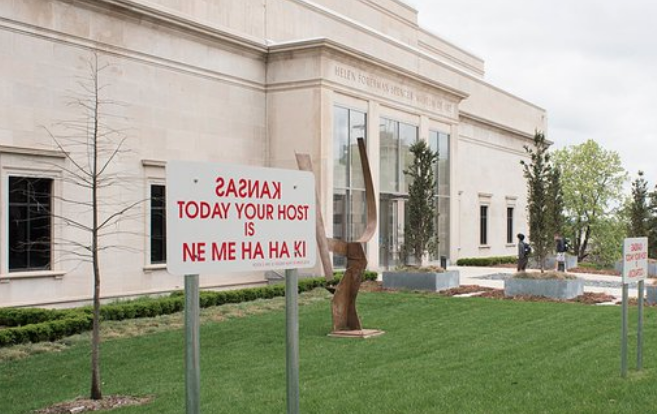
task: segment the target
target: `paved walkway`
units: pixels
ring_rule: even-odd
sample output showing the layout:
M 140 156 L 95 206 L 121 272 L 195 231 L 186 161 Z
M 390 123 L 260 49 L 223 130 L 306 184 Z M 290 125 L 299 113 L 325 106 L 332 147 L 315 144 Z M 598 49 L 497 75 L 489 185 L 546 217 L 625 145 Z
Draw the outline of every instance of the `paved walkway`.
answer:
M 498 278 L 486 278 L 490 275 L 501 275 L 512 274 L 516 272 L 514 268 L 449 266 L 448 270 L 458 270 L 460 273 L 460 285 L 476 285 L 502 289 L 504 288 L 504 281 L 502 277 Z M 622 295 L 621 278 L 618 276 L 611 276 L 594 274 L 576 273 L 577 276 L 585 280 L 584 290 L 587 292 L 600 292 L 608 294 L 620 299 Z M 629 297 L 637 297 L 637 287 L 630 286 L 629 293 Z

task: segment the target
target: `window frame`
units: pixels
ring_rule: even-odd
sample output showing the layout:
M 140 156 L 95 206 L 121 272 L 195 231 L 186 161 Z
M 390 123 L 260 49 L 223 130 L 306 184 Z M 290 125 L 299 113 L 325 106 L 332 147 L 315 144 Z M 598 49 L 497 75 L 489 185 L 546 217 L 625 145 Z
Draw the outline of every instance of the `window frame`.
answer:
M 143 213 L 143 270 L 146 274 L 156 271 L 161 271 L 166 270 L 166 263 L 151 263 L 151 210 L 150 206 L 151 190 L 151 185 L 160 185 L 166 187 L 166 161 L 151 159 L 142 159 L 141 162 L 143 170 L 143 177 L 142 198 L 144 202 L 142 203 Z
M 393 117 L 385 116 L 379 116 L 379 144 L 380 146 L 382 129 L 388 122 L 394 124 L 394 129 L 393 138 L 396 142 L 395 179 L 394 189 L 390 190 L 381 188 L 380 193 L 408 196 L 408 183 L 404 172 L 406 158 L 408 154 L 402 150 L 404 141 L 402 137 L 402 127 L 408 127 L 415 132 L 415 141 L 409 145 L 409 147 L 421 140 L 420 133 L 420 125 L 406 121 L 399 120 Z M 380 162 L 379 169 L 379 176 L 382 177 L 381 170 L 383 167 Z M 381 158 L 381 149 L 379 149 L 379 161 Z
M 479 242 L 480 246 L 488 246 L 488 228 L 490 212 L 489 205 L 487 204 L 479 204 L 479 215 Z
M 50 271 L 53 267 L 53 252 L 54 248 L 53 239 L 53 195 L 54 179 L 47 177 L 38 177 L 12 174 L 7 176 L 7 211 L 7 272 L 12 273 L 31 272 Z M 10 223 L 13 208 L 17 208 L 26 213 L 27 232 L 23 241 L 27 246 L 24 267 L 12 267 L 12 256 L 11 251 L 13 244 L 11 237 L 12 227 Z M 31 226 L 35 220 L 47 219 L 47 230 L 43 236 L 46 237 L 47 250 L 41 259 L 47 258 L 46 262 L 42 265 L 37 264 L 40 255 L 31 247 L 39 241 L 34 239 L 35 235 Z M 40 202 L 31 198 L 40 196 L 31 191 L 37 182 L 43 180 L 47 180 L 47 194 L 42 198 L 47 199 L 47 206 L 44 214 L 39 214 L 31 215 L 36 211 L 40 210 L 39 206 Z M 27 183 L 25 190 L 28 194 L 24 201 L 11 201 L 12 194 L 17 188 L 12 187 L 12 181 L 16 180 L 15 186 L 20 185 L 22 180 Z
M 0 247 L 0 282 L 6 283 L 13 280 L 35 278 L 50 278 L 60 279 L 66 274 L 66 270 L 61 270 L 61 252 L 57 245 L 57 240 L 61 240 L 62 230 L 61 214 L 62 204 L 62 172 L 66 158 L 61 152 L 49 150 L 37 150 L 8 146 L 0 146 Z M 50 270 L 15 270 L 9 271 L 9 250 L 9 231 L 8 226 L 9 214 L 9 177 L 24 177 L 48 179 L 52 180 L 50 196 L 51 200 L 50 247 Z
M 339 225 L 344 240 L 351 240 L 354 232 L 354 209 L 353 209 L 357 192 L 361 195 L 365 193 L 365 186 L 363 181 L 362 187 L 356 185 L 355 174 L 363 174 L 360 172 L 354 173 L 354 168 L 362 168 L 359 162 L 354 164 L 352 161 L 356 156 L 360 160 L 360 155 L 357 150 L 355 156 L 352 152 L 357 146 L 357 135 L 362 135 L 367 145 L 368 139 L 368 128 L 370 120 L 368 112 L 361 109 L 338 104 L 333 104 L 334 117 L 332 137 L 333 145 L 335 145 L 335 140 L 338 133 L 336 129 L 335 115 L 338 109 L 346 112 L 347 152 L 347 161 L 345 182 L 337 183 L 335 179 L 335 165 L 332 169 L 333 182 L 332 189 L 333 202 L 331 224 L 333 233 L 335 238 L 335 230 Z M 352 113 L 357 113 L 363 116 L 364 124 L 362 127 L 362 134 L 353 134 L 354 127 L 352 124 Z M 346 266 L 346 259 L 334 256 L 333 267 L 340 268 Z M 336 222 L 336 203 L 343 203 L 341 210 L 343 219 L 340 223 Z M 332 154 L 332 162 L 335 163 L 335 153 Z M 339 194 L 340 200 L 335 199 Z M 366 210 L 362 213 L 366 214 Z
M 515 210 L 515 206 L 507 206 L 506 221 L 506 244 L 513 244 L 514 240 Z
M 164 183 L 156 182 L 150 182 L 149 185 L 148 223 L 149 221 L 148 232 L 148 242 L 149 246 L 148 251 L 148 263 L 153 266 L 166 265 L 167 261 L 166 243 L 167 239 L 166 214 L 166 186 Z M 160 246 L 160 250 L 162 255 L 162 260 L 158 260 L 154 261 L 154 238 L 155 238 L 153 230 L 154 220 L 154 214 L 156 210 L 162 213 L 161 223 L 162 225 L 162 240 L 158 241 L 164 246 Z M 153 205 L 153 198 L 154 200 L 153 191 L 154 187 L 161 187 L 164 192 L 163 198 L 161 206 L 155 207 Z
M 434 173 L 436 185 L 434 200 L 434 207 L 439 213 L 436 218 L 435 223 L 435 229 L 439 242 L 439 250 L 434 259 L 438 260 L 441 256 L 450 257 L 451 221 L 451 192 L 452 188 L 451 171 L 451 135 L 438 129 L 429 129 L 429 144 L 432 151 L 437 152 L 439 156 L 435 163 Z M 440 162 L 446 163 L 446 172 L 447 178 L 445 186 L 441 186 Z M 446 154 L 440 154 L 441 143 L 446 147 Z M 443 230 L 447 237 L 444 240 L 439 233 Z M 445 212 L 441 211 L 441 201 L 445 206 Z M 441 221 L 445 225 L 441 226 Z M 445 213 L 447 217 L 445 221 Z

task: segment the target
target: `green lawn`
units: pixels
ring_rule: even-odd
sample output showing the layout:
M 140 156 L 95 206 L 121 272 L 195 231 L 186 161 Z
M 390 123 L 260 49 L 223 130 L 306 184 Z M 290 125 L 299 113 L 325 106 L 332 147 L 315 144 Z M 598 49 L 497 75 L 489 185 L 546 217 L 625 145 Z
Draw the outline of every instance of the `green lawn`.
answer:
M 657 308 L 646 309 L 645 330 L 644 371 L 624 380 L 619 377 L 620 308 L 551 303 L 531 303 L 470 298 L 464 299 L 406 293 L 361 293 L 358 304 L 365 327 L 386 330 L 385 336 L 366 340 L 327 338 L 330 327 L 329 301 L 325 299 L 310 301 L 300 308 L 301 412 L 310 414 L 375 413 L 647 413 L 656 411 Z M 209 414 L 228 413 L 285 413 L 285 316 L 280 308 L 268 312 L 202 325 L 202 412 Z M 135 337 L 109 340 L 102 345 L 104 394 L 155 395 L 150 405 L 117 409 L 115 413 L 184 413 L 183 332 L 178 329 Z M 88 393 L 88 345 L 77 343 L 64 351 L 41 354 L 0 364 L 0 414 L 23 413 Z M 633 351 L 630 356 L 631 368 L 635 363 Z M 635 308 L 630 315 L 636 321 Z

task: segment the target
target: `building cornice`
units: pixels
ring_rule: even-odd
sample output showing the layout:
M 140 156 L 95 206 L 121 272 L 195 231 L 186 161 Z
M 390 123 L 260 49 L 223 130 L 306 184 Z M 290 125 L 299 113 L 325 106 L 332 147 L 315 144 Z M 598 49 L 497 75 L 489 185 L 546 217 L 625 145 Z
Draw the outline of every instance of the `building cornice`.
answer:
M 419 31 L 426 35 L 437 39 L 453 48 L 466 55 L 483 63 L 484 63 L 484 59 L 471 51 L 467 50 L 460 46 L 447 39 L 442 36 L 435 33 L 429 29 L 419 26 Z
M 225 28 L 220 29 L 194 20 L 177 12 L 143 0 L 77 0 L 78 2 L 87 4 L 89 7 L 100 8 L 125 14 L 130 14 L 142 20 L 147 20 L 155 22 L 159 25 L 167 26 L 171 28 L 201 35 L 230 44 L 239 48 L 243 51 L 250 51 L 259 54 L 265 54 L 267 51 L 267 45 L 261 40 L 242 33 L 234 32 Z
M 165 168 L 167 163 L 166 161 L 162 160 L 142 159 L 141 163 L 143 167 L 148 167 Z
M 62 159 L 66 158 L 66 154 L 64 152 L 57 150 L 42 149 L 13 146 L 5 145 L 0 145 L 0 154 L 8 154 L 28 156 L 48 157 L 53 158 L 58 158 Z
M 441 56 L 446 59 L 456 63 L 457 64 L 466 67 L 473 72 L 481 76 L 485 76 L 485 71 L 478 68 L 445 52 L 442 51 L 430 44 L 420 40 L 418 40 L 418 45 L 421 47 L 431 51 L 431 52 Z M 450 46 L 458 49 L 458 48 L 450 43 Z
M 360 0 L 360 1 L 377 10 L 398 21 L 406 25 L 417 29 L 418 26 L 416 22 L 405 18 L 398 15 L 392 12 L 388 9 L 382 6 L 373 0 Z M 390 0 L 393 2 L 403 7 L 412 12 L 417 14 L 417 10 L 403 2 L 396 0 Z
M 512 134 L 523 139 L 533 141 L 534 137 L 534 134 L 526 132 L 513 128 L 509 127 L 487 119 L 465 112 L 461 110 L 459 114 L 461 118 L 464 118 L 475 122 L 481 124 Z M 554 144 L 552 141 L 547 140 L 545 141 L 550 145 Z
M 377 38 L 393 46 L 406 51 L 414 55 L 419 58 L 425 59 L 450 71 L 455 72 L 462 76 L 466 77 L 470 80 L 483 85 L 525 104 L 545 112 L 545 109 L 497 87 L 487 82 L 479 77 L 453 64 L 441 60 L 432 55 L 417 48 L 362 24 L 349 18 L 324 7 L 316 4 L 307 0 L 291 0 L 310 9 L 335 19 L 353 28 Z M 424 29 L 424 32 L 445 41 L 444 39 Z M 471 55 L 476 56 L 469 52 L 463 51 Z M 459 46 L 455 46 L 457 49 L 461 50 Z
M 209 25 L 196 22 L 181 14 L 150 3 L 145 0 L 76 0 L 92 7 L 102 7 L 131 14 L 140 19 L 145 19 L 177 29 L 204 35 L 215 40 L 219 40 L 244 50 L 263 55 L 270 51 L 274 51 L 278 48 L 276 44 L 269 46 L 262 40 L 254 38 L 242 33 L 233 32 L 225 28 L 218 29 Z M 309 1 L 305 0 L 290 0 L 308 8 L 337 20 L 358 30 L 369 34 L 393 46 L 407 51 L 419 58 L 425 59 L 478 83 L 482 84 L 523 103 L 545 112 L 545 109 L 486 82 L 482 79 L 455 65 L 443 61 L 430 54 L 333 11 Z M 418 26 L 418 30 L 423 30 L 430 35 L 436 36 Z M 405 4 L 411 11 L 415 9 Z M 292 43 L 301 43 L 304 41 L 293 41 Z M 437 83 L 431 79 L 429 83 Z M 280 43 L 279 45 L 290 44 L 290 43 Z M 363 53 L 359 53 L 364 56 L 370 56 Z M 455 90 L 454 88 L 444 86 L 450 89 Z M 381 58 L 376 60 L 384 62 Z M 459 46 L 453 46 L 460 50 Z
M 270 59 L 275 58 L 279 55 L 287 54 L 291 52 L 300 52 L 304 51 L 321 53 L 322 52 L 331 52 L 367 63 L 385 71 L 386 71 L 409 78 L 429 87 L 437 89 L 459 101 L 467 98 L 469 94 L 438 82 L 432 79 L 419 75 L 416 73 L 383 60 L 371 55 L 336 42 L 327 38 L 317 38 L 298 41 L 280 43 L 270 46 Z

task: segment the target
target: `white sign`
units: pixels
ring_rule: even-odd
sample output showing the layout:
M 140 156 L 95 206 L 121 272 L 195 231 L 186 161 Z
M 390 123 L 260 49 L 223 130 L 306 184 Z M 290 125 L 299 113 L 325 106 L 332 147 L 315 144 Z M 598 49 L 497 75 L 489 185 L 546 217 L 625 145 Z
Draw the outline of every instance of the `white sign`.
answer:
M 201 163 L 173 161 L 167 164 L 166 224 L 167 228 L 167 268 L 170 273 L 179 275 L 238 271 L 260 271 L 314 267 L 316 261 L 315 186 L 314 176 L 311 172 L 211 163 Z
M 648 240 L 645 236 L 641 238 L 625 238 L 623 246 L 623 283 L 625 284 L 636 281 L 643 280 L 647 277 L 648 269 Z

